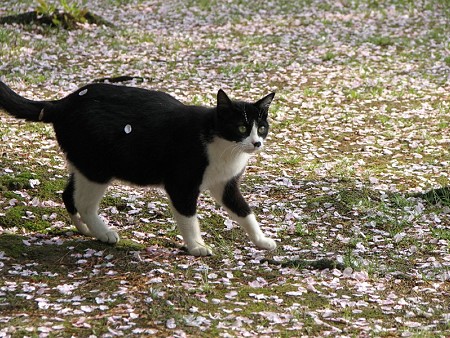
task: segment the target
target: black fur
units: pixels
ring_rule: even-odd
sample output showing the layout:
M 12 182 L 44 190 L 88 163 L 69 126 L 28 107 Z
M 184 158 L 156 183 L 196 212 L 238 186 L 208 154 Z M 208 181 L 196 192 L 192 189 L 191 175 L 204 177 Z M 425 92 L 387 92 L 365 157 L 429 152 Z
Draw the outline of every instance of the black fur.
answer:
M 34 121 L 51 122 L 47 119 L 40 119 L 40 114 L 43 108 L 47 107 L 49 111 L 46 117 L 50 117 L 50 108 L 52 104 L 51 101 L 35 101 L 29 100 L 18 95 L 7 86 L 7 85 L 0 81 L 0 107 L 16 117 L 30 121 Z
M 74 215 L 78 212 L 75 206 L 73 193 L 74 195 L 74 179 L 73 174 L 71 174 L 68 183 L 62 195 L 63 201 L 67 211 L 71 214 Z
M 61 100 L 49 101 L 33 101 L 21 97 L 0 81 L 0 106 L 15 117 L 32 121 L 39 121 L 53 124 L 58 142 L 70 162 L 86 177 L 93 182 L 106 183 L 116 178 L 139 185 L 162 185 L 167 191 L 176 210 L 183 215 L 190 216 L 195 214 L 197 200 L 204 172 L 209 163 L 205 147 L 216 136 L 235 142 L 239 142 L 249 135 L 251 127 L 255 121 L 266 127 L 265 138 L 268 128 L 267 117 L 269 104 L 275 94 L 270 94 L 256 103 L 250 103 L 230 100 L 222 90 L 218 92 L 217 107 L 209 108 L 185 105 L 166 93 L 130 87 L 105 84 L 91 84 L 77 90 Z M 238 190 L 237 178 L 228 183 L 224 198 L 227 206 L 240 216 L 244 216 L 250 213 L 250 209 Z M 77 212 L 73 199 L 74 184 L 72 176 L 63 195 L 65 205 L 69 213 L 73 214 Z M 244 125 L 248 127 L 247 134 L 238 133 L 237 125 Z
M 223 197 L 223 202 L 226 207 L 234 211 L 234 213 L 240 217 L 245 217 L 251 213 L 251 209 L 243 197 L 239 189 L 238 183 L 239 183 L 240 176 L 238 176 L 229 181 L 226 185 L 224 190 Z

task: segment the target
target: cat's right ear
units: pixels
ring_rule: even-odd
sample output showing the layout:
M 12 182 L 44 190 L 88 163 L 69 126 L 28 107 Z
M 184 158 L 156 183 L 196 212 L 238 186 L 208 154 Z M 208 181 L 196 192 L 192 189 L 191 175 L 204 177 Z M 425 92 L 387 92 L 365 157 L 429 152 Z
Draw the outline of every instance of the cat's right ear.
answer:
M 232 103 L 231 101 L 225 92 L 221 89 L 220 89 L 217 94 L 217 105 L 218 109 L 228 109 L 231 107 Z
M 269 94 L 255 103 L 255 106 L 259 108 L 261 110 L 267 112 L 272 101 L 275 95 L 275 93 L 274 92 Z

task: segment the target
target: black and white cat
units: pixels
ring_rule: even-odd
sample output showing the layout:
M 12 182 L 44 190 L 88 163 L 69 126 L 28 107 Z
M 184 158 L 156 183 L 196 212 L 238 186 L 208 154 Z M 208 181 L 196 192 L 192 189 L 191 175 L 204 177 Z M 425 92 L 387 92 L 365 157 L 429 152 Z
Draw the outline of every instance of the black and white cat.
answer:
M 116 179 L 143 186 L 150 185 L 163 187 L 169 196 L 174 217 L 189 253 L 196 256 L 211 255 L 211 250 L 203 241 L 196 211 L 197 200 L 201 191 L 209 190 L 214 199 L 226 209 L 232 219 L 241 225 L 256 246 L 263 249 L 271 250 L 276 248 L 275 241 L 265 236 L 249 206 L 242 196 L 238 185 L 250 156 L 261 149 L 268 132 L 268 110 L 275 93 L 270 94 L 255 103 L 230 100 L 224 91 L 219 90 L 217 96 L 217 106 L 212 108 L 185 105 L 166 93 L 131 87 L 102 84 L 92 84 L 82 87 L 61 100 L 47 101 L 34 101 L 21 97 L 0 80 L 0 106 L 16 118 L 52 123 L 60 146 L 66 155 L 71 173 L 68 184 L 63 193 L 64 204 L 79 232 L 108 243 L 115 243 L 119 241 L 118 233 L 106 225 L 98 215 L 99 204 L 109 184 Z

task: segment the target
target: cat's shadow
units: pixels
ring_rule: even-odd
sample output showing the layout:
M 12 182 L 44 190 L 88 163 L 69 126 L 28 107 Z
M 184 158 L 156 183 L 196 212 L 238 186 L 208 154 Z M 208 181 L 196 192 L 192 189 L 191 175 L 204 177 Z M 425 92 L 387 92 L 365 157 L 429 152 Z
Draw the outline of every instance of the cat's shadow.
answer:
M 127 271 L 129 264 L 133 261 L 137 261 L 133 257 L 136 253 L 145 251 L 145 246 L 141 244 L 125 239 L 116 245 L 106 244 L 94 239 L 88 239 L 63 235 L 45 234 L 47 235 L 35 234 L 28 235 L 9 234 L 5 233 L 0 235 L 0 262 L 7 266 L 21 266 L 25 267 L 30 266 L 39 266 L 39 270 L 46 271 L 60 274 L 80 267 L 97 265 L 101 268 L 103 265 L 107 267 L 109 263 L 113 263 L 114 269 Z M 171 248 L 165 248 L 166 251 L 171 251 L 176 255 L 177 249 Z

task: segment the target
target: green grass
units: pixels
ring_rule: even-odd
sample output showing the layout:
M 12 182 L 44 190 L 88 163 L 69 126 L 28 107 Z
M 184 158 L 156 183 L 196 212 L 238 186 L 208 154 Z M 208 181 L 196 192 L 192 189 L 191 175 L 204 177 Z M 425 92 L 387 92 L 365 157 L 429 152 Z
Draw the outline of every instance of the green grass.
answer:
M 178 329 L 188 336 L 203 337 L 264 334 L 284 337 L 323 336 L 334 326 L 347 336 L 357 337 L 368 332 L 354 324 L 364 320 L 375 336 L 388 336 L 393 332 L 407 332 L 416 337 L 436 337 L 449 331 L 443 316 L 448 308 L 448 286 L 439 274 L 445 272 L 450 238 L 448 212 L 450 205 L 448 167 L 449 103 L 445 88 L 450 60 L 445 53 L 449 27 L 443 16 L 450 6 L 443 0 L 430 4 L 406 0 L 372 1 L 360 0 L 344 3 L 285 0 L 265 3 L 202 1 L 168 3 L 139 0 L 101 0 L 95 10 L 117 20 L 117 27 L 91 27 L 70 32 L 49 27 L 0 26 L 0 49 L 2 78 L 13 87 L 42 99 L 59 97 L 92 79 L 114 75 L 140 75 L 152 80 L 137 86 L 168 91 L 190 104 L 213 105 L 218 87 L 228 88 L 233 96 L 250 99 L 274 90 L 277 94 L 271 109 L 271 137 L 263 154 L 252 161 L 241 184 L 265 230 L 278 240 L 278 250 L 268 253 L 255 249 L 242 229 L 224 230 L 224 220 L 210 196 L 202 197 L 198 207 L 206 242 L 214 249 L 213 257 L 193 258 L 180 251 L 181 240 L 171 218 L 167 200 L 161 193 L 139 190 L 136 197 L 129 191 L 112 186 L 101 203 L 100 213 L 120 231 L 121 241 L 114 247 L 77 234 L 60 200 L 67 176 L 58 147 L 47 148 L 48 140 L 55 138 L 51 126 L 13 121 L 2 114 L 0 133 L 0 252 L 0 275 L 0 322 L 16 328 L 15 336 L 39 336 L 38 327 L 62 325 L 64 330 L 52 332 L 53 336 L 102 336 L 121 329 L 124 336 L 133 335 L 132 329 L 143 327 L 159 331 L 140 335 L 173 336 Z M 410 304 L 389 309 L 379 306 L 388 299 L 410 301 L 432 310 L 430 318 L 409 313 L 417 310 Z M 188 316 L 202 316 L 211 322 L 203 331 L 187 323 Z M 1 10 L 9 11 L 36 5 L 31 1 L 19 3 L 8 0 Z M 70 311 L 64 316 L 56 308 L 38 309 L 38 297 Z M 272 323 L 266 311 L 293 316 L 287 323 Z M 71 295 L 64 295 L 56 288 L 70 283 L 81 283 Z M 366 301 L 368 306 L 341 306 L 339 300 Z M 407 327 L 405 321 L 435 326 L 429 330 Z M 350 267 L 361 275 L 342 277 L 343 270 Z M 251 285 L 259 277 L 268 283 L 260 288 Z M 104 298 L 107 308 L 100 310 L 96 297 Z M 239 316 L 242 320 L 240 329 L 223 328 L 235 324 Z M 176 330 L 167 329 L 167 320 L 174 318 Z M 92 312 L 78 312 L 81 305 L 95 308 Z M 85 318 L 86 327 L 75 327 L 81 316 Z M 297 322 L 303 324 L 297 331 L 286 330 Z M 307 291 L 293 297 L 288 294 L 303 288 Z M 335 311 L 330 319 L 322 315 L 328 310 Z M 24 297 L 26 287 L 36 287 Z M 31 202 L 50 202 L 51 207 Z M 154 21 L 144 21 L 142 12 Z M 133 216 L 133 206 L 142 210 Z M 100 255 L 88 256 L 92 249 Z M 293 186 L 283 185 L 286 178 Z M 369 291 L 356 291 L 367 286 Z
M 322 61 L 329 61 L 333 60 L 336 56 L 336 54 L 332 51 L 327 51 L 322 57 Z
M 394 42 L 392 38 L 388 36 L 376 35 L 374 35 L 368 39 L 368 43 L 369 42 L 377 46 L 384 47 L 390 46 L 394 44 Z
M 32 207 L 17 206 L 6 210 L 5 216 L 0 217 L 0 221 L 4 227 L 9 228 L 17 227 L 26 229 L 32 232 L 36 231 L 44 233 L 50 228 L 51 222 L 43 220 L 44 215 L 48 216 L 50 212 L 58 211 L 57 209 L 49 210 L 43 210 L 42 208 Z
M 444 188 L 433 189 L 423 194 L 416 195 L 422 197 L 431 203 L 436 204 L 440 204 L 444 206 L 450 206 L 450 191 L 448 187 L 444 187 Z
M 447 66 L 450 66 L 450 56 L 448 56 L 444 58 L 444 61 Z

